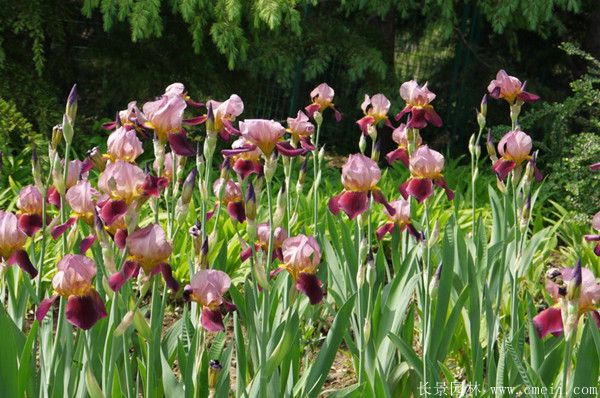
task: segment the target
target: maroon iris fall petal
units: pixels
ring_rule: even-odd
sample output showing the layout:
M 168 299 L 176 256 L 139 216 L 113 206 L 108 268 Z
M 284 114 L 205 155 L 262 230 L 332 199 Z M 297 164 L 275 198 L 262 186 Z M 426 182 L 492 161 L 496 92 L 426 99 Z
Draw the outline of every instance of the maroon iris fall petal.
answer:
M 427 178 L 411 178 L 408 182 L 405 188 L 408 195 L 412 196 L 420 203 L 421 203 L 433 194 L 433 183 L 431 179 Z
M 124 200 L 108 200 L 102 207 L 99 215 L 104 223 L 108 226 L 110 226 L 121 217 L 127 213 L 128 207 Z
M 381 240 L 387 233 L 391 233 L 393 231 L 395 223 L 386 223 L 378 228 L 376 231 L 376 235 L 378 240 Z
M 449 200 L 453 200 L 455 196 L 454 191 L 451 190 L 448 186 L 446 182 L 443 178 L 439 178 L 434 181 L 435 185 L 436 185 L 442 188 L 445 192 L 448 199 Z
M 308 297 L 311 304 L 317 304 L 321 302 L 323 298 L 322 282 L 318 279 L 317 275 L 305 273 L 300 273 L 296 282 L 296 286 L 297 290 L 303 293 Z
M 115 233 L 113 237 L 113 239 L 116 245 L 120 250 L 124 250 L 126 245 L 126 239 L 128 235 L 128 233 L 126 229 L 118 229 Z
M 532 103 L 540 99 L 540 97 L 538 95 L 524 91 L 523 91 L 517 95 L 517 99 L 518 98 L 524 102 L 528 103 Z
M 113 291 L 117 291 L 131 278 L 138 274 L 140 267 L 138 263 L 131 261 L 126 261 L 123 266 L 121 270 L 114 274 L 110 276 L 108 282 L 110 287 Z
M 262 165 L 257 161 L 247 160 L 241 159 L 237 159 L 233 165 L 233 169 L 244 181 L 250 174 L 263 175 L 263 170 Z
M 375 122 L 375 118 L 372 116 L 365 116 L 356 122 L 364 135 L 368 135 L 368 127 L 371 125 Z
M 166 284 L 173 292 L 177 292 L 179 289 L 179 284 L 174 278 L 172 274 L 172 269 L 170 265 L 165 263 L 161 263 L 158 268 L 162 275 L 164 279 Z
M 288 141 L 283 141 L 285 142 L 278 142 L 276 145 L 278 152 L 283 155 L 289 157 L 294 157 L 306 154 L 308 150 L 302 147 L 298 148 L 294 148 Z
M 99 294 L 95 290 L 91 290 L 87 295 L 81 296 L 69 296 L 66 307 L 66 319 L 73 325 L 83 330 L 87 330 L 94 326 L 98 320 L 103 319 L 107 315 L 105 306 Z
M 356 192 L 348 191 L 341 194 L 337 202 L 338 207 L 352 220 L 362 213 L 368 209 L 369 203 L 369 198 L 367 192 Z
M 546 335 L 551 334 L 557 336 L 561 335 L 563 331 L 563 327 L 561 311 L 560 308 L 552 307 L 542 311 L 537 315 L 532 320 L 537 333 L 540 338 L 544 338 Z
M 71 217 L 64 223 L 56 226 L 51 229 L 51 235 L 54 240 L 58 239 L 58 238 L 66 232 L 69 228 L 73 226 L 77 219 L 75 217 Z
M 407 150 L 404 148 L 399 148 L 389 153 L 385 156 L 387 160 L 390 165 L 394 163 L 395 161 L 400 160 L 407 168 L 409 165 L 409 156 Z
M 168 141 L 170 145 L 173 152 L 178 155 L 182 156 L 191 157 L 196 155 L 195 147 L 192 142 L 188 139 L 186 132 L 182 130 L 182 131 L 176 133 L 172 133 L 168 134 Z
M 509 173 L 516 167 L 516 162 L 509 160 L 499 159 L 493 164 L 492 168 L 493 170 L 501 181 L 505 181 Z
M 426 109 L 424 118 L 425 117 L 426 121 L 436 127 L 441 127 L 443 123 L 441 118 L 437 113 L 432 107 Z
M 244 204 L 241 202 L 231 202 L 227 204 L 227 211 L 231 218 L 241 223 L 245 221 L 246 217 L 245 215 Z
M 79 249 L 79 253 L 81 254 L 85 254 L 93 244 L 94 243 L 96 238 L 94 235 L 91 235 L 86 237 L 80 242 Z
M 252 256 L 252 249 L 251 247 L 247 247 L 247 248 L 241 251 L 240 256 L 241 262 L 245 262 L 246 260 Z
M 60 209 L 61 205 L 61 200 L 59 192 L 58 192 L 54 186 L 50 186 L 47 191 L 47 197 L 46 199 L 48 203 L 53 205 L 57 208 Z
M 55 294 L 48 298 L 42 300 L 39 305 L 35 315 L 37 320 L 40 322 L 44 319 L 53 304 L 59 296 L 59 295 Z
M 18 218 L 18 222 L 19 228 L 26 234 L 31 237 L 42 228 L 43 224 L 43 219 L 42 215 L 38 214 L 21 214 Z
M 35 278 L 38 273 L 37 269 L 32 264 L 26 251 L 22 250 L 16 250 L 10 257 L 7 262 L 10 265 L 16 265 L 20 267 L 23 271 L 29 274 L 31 279 Z
M 380 190 L 374 190 L 373 189 L 372 194 L 374 201 L 382 205 L 386 208 L 386 210 L 390 216 L 394 216 L 396 212 L 395 208 L 390 205 L 385 198 L 383 194 Z
M 207 119 L 207 115 L 201 115 L 196 117 L 185 119 L 182 122 L 187 125 L 191 125 L 193 126 L 198 125 L 204 123 Z
M 163 177 L 159 177 L 148 174 L 146 177 L 142 187 L 145 196 L 160 197 L 161 191 L 168 186 L 169 182 L 167 178 Z
M 202 325 L 207 331 L 214 332 L 224 331 L 223 318 L 221 311 L 212 310 L 208 307 L 204 307 L 202 311 L 201 320 Z

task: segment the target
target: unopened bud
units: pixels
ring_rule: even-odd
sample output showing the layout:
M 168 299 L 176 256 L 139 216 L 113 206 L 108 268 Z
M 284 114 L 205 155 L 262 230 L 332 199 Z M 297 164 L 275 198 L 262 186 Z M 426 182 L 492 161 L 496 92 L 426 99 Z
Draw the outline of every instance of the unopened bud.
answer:
M 103 172 L 106 166 L 107 160 L 102 154 L 99 148 L 100 147 L 95 147 L 93 148 L 87 152 L 87 154 L 89 158 L 92 162 L 94 166 L 99 172 Z
M 381 149 L 381 140 L 377 140 L 375 143 L 374 147 L 373 145 L 373 150 L 371 154 L 371 159 L 376 162 L 378 162 L 380 157 Z
M 298 180 L 298 182 L 301 186 L 304 184 L 307 171 L 308 167 L 308 157 L 309 156 L 305 157 L 303 162 L 300 168 Z
M 72 121 L 70 120 L 69 116 L 65 114 L 64 116 L 63 114 L 62 129 L 63 136 L 64 138 L 66 143 L 71 144 L 73 138 L 74 132 Z
M 475 144 L 476 138 L 475 134 L 472 134 L 470 137 L 468 147 L 469 152 L 474 158 L 475 154 L 475 148 L 476 142 Z
M 316 111 L 313 115 L 313 117 L 317 125 L 319 126 L 322 124 L 323 118 L 322 114 L 320 111 Z
M 374 124 L 371 124 L 368 128 L 368 134 L 370 138 L 374 141 L 376 141 L 377 137 L 377 130 Z
M 325 148 L 324 146 L 319 150 L 318 155 L 318 160 L 319 164 L 322 164 L 325 156 Z
M 484 118 L 487 117 L 487 109 L 488 95 L 486 94 L 483 95 L 480 105 L 480 112 L 479 112 Z
M 486 147 L 488 155 L 492 161 L 492 162 L 496 162 L 498 158 L 497 157 L 496 151 L 491 133 L 491 132 L 488 131 L 486 143 Z
M 581 291 L 582 277 L 582 271 L 581 260 L 578 261 L 574 269 L 572 278 L 568 281 L 567 288 L 567 296 L 566 296 L 568 300 L 575 300 L 579 299 Z
M 205 159 L 212 159 L 213 155 L 214 154 L 217 142 L 217 135 L 216 133 L 212 134 L 207 130 L 208 133 L 205 139 L 204 143 L 203 154 Z
M 364 134 L 362 134 L 360 135 L 359 144 L 359 149 L 362 155 L 365 152 L 367 144 L 366 138 Z
M 38 155 L 35 145 L 32 149 L 32 173 L 34 180 L 35 185 L 41 193 L 44 191 L 42 180 L 42 173 Z
M 215 127 L 215 121 L 214 112 L 212 106 L 212 102 L 208 102 L 207 113 L 206 127 L 207 135 L 209 135 L 216 134 Z
M 193 168 L 188 175 L 184 181 L 182 190 L 181 197 L 182 204 L 186 205 L 190 203 L 195 185 L 197 174 L 198 173 L 196 168 Z
M 269 158 L 265 160 L 264 171 L 264 176 L 267 181 L 271 181 L 275 173 L 277 168 L 277 164 L 278 156 L 277 156 L 274 151 L 273 153 Z
M 59 124 L 54 126 L 52 132 L 51 147 L 54 149 L 58 148 L 63 136 L 62 129 L 62 125 Z
M 210 360 L 209 364 L 208 377 L 208 385 L 209 389 L 215 389 L 217 383 L 218 377 L 222 369 L 222 365 L 220 364 L 218 360 Z
M 128 311 L 123 318 L 123 319 L 119 325 L 115 328 L 113 335 L 117 337 L 121 335 L 130 327 L 133 322 L 135 313 L 135 310 L 131 310 L 133 311 Z
M 279 190 L 276 202 L 276 210 L 274 216 L 274 226 L 280 226 L 286 213 L 287 207 L 286 197 L 285 192 L 285 185 L 282 185 L 280 190 Z
M 367 318 L 365 321 L 363 328 L 363 333 L 365 341 L 365 343 L 368 343 L 371 333 L 371 320 Z
M 437 292 L 437 291 L 441 277 L 441 272 L 442 274 L 443 267 L 442 263 L 440 263 L 437 268 L 430 282 L 429 287 L 429 291 L 430 295 L 434 296 Z
M 246 193 L 245 202 L 245 215 L 248 220 L 255 220 L 257 215 L 256 196 L 253 184 L 249 182 Z
M 78 85 L 74 84 L 70 92 L 67 101 L 65 114 L 68 116 L 72 123 L 74 123 L 76 118 L 78 106 L 77 90 L 77 86 Z
M 358 288 L 361 288 L 363 285 L 365 281 L 366 277 L 366 265 L 361 263 L 361 265 L 359 267 L 356 277 L 356 281 Z
M 366 280 L 369 285 L 369 286 L 373 287 L 375 283 L 376 275 L 376 268 L 373 253 L 370 249 L 366 257 Z

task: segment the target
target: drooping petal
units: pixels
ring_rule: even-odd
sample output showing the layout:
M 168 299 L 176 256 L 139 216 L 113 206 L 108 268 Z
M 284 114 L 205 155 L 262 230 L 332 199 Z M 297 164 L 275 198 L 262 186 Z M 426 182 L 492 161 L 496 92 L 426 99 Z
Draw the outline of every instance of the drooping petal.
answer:
M 140 266 L 139 264 L 133 261 L 126 261 L 123 266 L 121 270 L 114 274 L 110 276 L 108 282 L 111 289 L 116 292 L 131 278 L 135 276 L 139 272 Z
M 387 160 L 390 165 L 394 163 L 395 161 L 399 160 L 405 165 L 403 166 L 409 167 L 409 158 L 408 151 L 404 148 L 399 148 L 395 150 L 390 152 L 385 156 Z
M 42 300 L 39 305 L 35 315 L 37 320 L 40 322 L 44 319 L 53 304 L 59 296 L 59 295 L 55 294 L 47 298 Z
M 420 241 L 424 239 L 424 235 L 423 233 L 419 233 L 412 224 L 407 224 L 406 226 L 407 230 L 411 236 L 412 235 L 417 241 Z
M 115 233 L 113 239 L 116 245 L 120 250 L 124 250 L 126 246 L 126 240 L 128 235 L 128 231 L 125 229 L 118 229 Z
M 207 115 L 201 115 L 199 116 L 186 119 L 183 120 L 183 124 L 194 126 L 197 125 L 204 123 L 207 119 Z
M 367 192 L 356 192 L 348 191 L 343 193 L 339 196 L 338 203 L 339 209 L 343 211 L 348 216 L 350 220 L 352 220 L 362 213 L 367 210 L 369 205 L 369 200 Z
M 522 100 L 524 102 L 528 103 L 532 103 L 540 99 L 540 96 L 539 96 L 535 94 L 524 91 L 521 91 L 517 96 L 517 98 Z
M 321 302 L 323 298 L 322 282 L 318 279 L 317 275 L 305 273 L 300 273 L 296 282 L 296 286 L 297 290 L 303 293 L 308 297 L 311 304 L 317 304 Z
M 589 166 L 591 171 L 596 171 L 600 170 L 600 162 L 596 163 L 595 163 Z
M 202 326 L 208 331 L 212 332 L 216 332 L 223 331 L 224 329 L 223 321 L 223 317 L 220 311 L 212 310 L 208 307 L 204 307 L 202 311 L 201 320 Z
M 43 227 L 43 218 L 41 214 L 21 214 L 18 218 L 18 224 L 19 228 L 26 234 L 31 237 Z
M 332 214 L 336 215 L 339 213 L 340 209 L 339 200 L 341 196 L 341 194 L 339 195 L 333 196 L 329 201 L 328 203 L 328 207 Z
M 247 247 L 247 248 L 241 251 L 240 256 L 241 262 L 245 262 L 246 260 L 252 256 L 252 249 L 251 247 Z
M 396 121 L 399 121 L 405 114 L 410 113 L 410 112 L 412 108 L 410 105 L 407 105 L 404 109 L 395 116 Z
M 413 197 L 420 203 L 421 203 L 433 194 L 433 183 L 431 179 L 427 178 L 411 178 L 408 182 L 406 189 L 406 193 Z
M 29 274 L 31 279 L 35 278 L 37 276 L 38 272 L 31 262 L 27 253 L 25 250 L 15 250 L 10 257 L 7 262 L 8 265 L 16 265 L 20 267 L 23 271 Z
M 174 133 L 168 134 L 167 138 L 173 152 L 181 156 L 191 157 L 196 155 L 195 147 L 192 142 L 188 139 L 187 135 L 184 130 Z
M 163 277 L 168 288 L 172 290 L 173 292 L 177 292 L 179 289 L 179 284 L 174 278 L 172 274 L 172 269 L 170 265 L 165 263 L 163 263 L 159 265 L 159 269 Z
M 93 244 L 95 242 L 96 238 L 94 235 L 90 235 L 82 239 L 79 246 L 79 253 L 81 254 L 85 254 Z
M 422 129 L 427 126 L 426 113 L 425 109 L 419 108 L 414 108 L 414 106 L 411 110 L 411 116 L 407 123 L 408 128 Z
M 277 151 L 281 154 L 288 157 L 294 157 L 306 154 L 307 153 L 306 149 L 302 147 L 296 148 L 293 147 L 289 141 L 285 141 L 281 142 L 278 142 L 276 145 Z
M 102 207 L 99 215 L 106 225 L 110 226 L 121 217 L 127 213 L 128 207 L 124 200 L 108 200 Z
M 227 204 L 227 211 L 231 218 L 237 221 L 238 222 L 243 223 L 246 219 L 244 206 L 243 202 L 231 202 Z
M 312 151 L 316 149 L 316 148 L 312 142 L 311 141 L 309 137 L 301 137 L 300 141 L 301 147 L 305 149 L 307 151 Z
M 88 330 L 95 325 L 97 321 L 107 316 L 105 305 L 97 291 L 92 289 L 87 295 L 81 296 L 70 296 L 68 299 L 65 312 L 68 322 L 77 327 L 84 330 Z
M 51 229 L 51 235 L 54 240 L 58 239 L 61 235 L 65 233 L 71 226 L 73 226 L 77 219 L 75 217 L 71 217 L 64 223 L 56 226 Z
M 505 181 L 509 173 L 516 167 L 516 163 L 510 160 L 506 160 L 501 158 L 494 163 L 492 167 L 493 170 L 501 181 Z
M 160 193 L 168 186 L 169 180 L 165 177 L 159 177 L 148 174 L 145 178 L 144 182 L 142 185 L 142 189 L 145 196 L 160 197 Z
M 387 212 L 390 216 L 394 216 L 396 213 L 396 209 L 392 206 L 390 204 L 385 198 L 383 194 L 380 190 L 376 189 L 372 191 L 372 194 L 374 201 L 384 206 Z
M 453 200 L 455 195 L 453 191 L 449 188 L 446 182 L 443 178 L 438 178 L 434 180 L 435 185 L 436 185 L 442 188 L 445 192 L 448 199 L 449 200 Z
M 563 330 L 563 326 L 561 312 L 560 308 L 552 307 L 542 311 L 532 319 L 533 323 L 539 338 L 543 338 L 550 333 L 556 336 L 562 335 Z
M 312 104 L 305 107 L 306 114 L 311 118 L 313 118 L 315 113 L 320 110 L 320 105 L 315 103 Z
M 262 166 L 260 162 L 251 160 L 237 159 L 233 166 L 233 170 L 239 175 L 242 180 L 245 180 L 248 176 L 252 174 L 261 175 L 263 174 L 263 170 Z
M 378 240 L 381 240 L 387 233 L 391 233 L 393 231 L 395 224 L 393 223 L 386 223 L 379 227 L 376 231 L 376 235 Z
M 434 109 L 433 107 L 428 107 L 425 112 L 424 116 L 427 122 L 431 123 L 433 126 L 437 127 L 441 127 L 443 123 L 441 118 Z
M 226 157 L 229 157 L 234 156 L 252 151 L 256 149 L 256 145 L 248 144 L 250 145 L 245 145 L 238 148 L 229 149 L 225 149 L 221 151 L 222 155 Z
M 372 116 L 365 116 L 356 122 L 364 135 L 368 135 L 369 126 L 370 126 L 375 122 L 375 118 Z
M 47 191 L 47 195 L 46 199 L 48 203 L 53 205 L 57 208 L 60 209 L 61 205 L 61 199 L 60 194 L 56 189 L 54 186 L 50 186 Z

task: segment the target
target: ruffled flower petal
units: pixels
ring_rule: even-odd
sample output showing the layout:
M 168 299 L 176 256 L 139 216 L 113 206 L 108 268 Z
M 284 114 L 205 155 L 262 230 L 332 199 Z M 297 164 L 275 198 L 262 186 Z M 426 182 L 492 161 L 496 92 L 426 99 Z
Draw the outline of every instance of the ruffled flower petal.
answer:
M 107 316 L 105 305 L 97 291 L 92 289 L 87 295 L 81 296 L 70 296 L 68 299 L 65 312 L 66 318 L 68 322 L 77 327 L 84 330 L 88 330 L 95 325 L 97 321 Z
M 322 288 L 322 283 L 316 275 L 312 274 L 304 273 L 300 273 L 296 282 L 296 286 L 297 290 L 303 293 L 308 297 L 311 304 L 317 304 L 321 302 L 323 298 L 324 294 Z
M 551 334 L 558 336 L 562 334 L 563 330 L 562 316 L 560 308 L 552 307 L 542 311 L 537 315 L 532 320 L 537 333 L 539 338 L 544 338 L 546 335 Z

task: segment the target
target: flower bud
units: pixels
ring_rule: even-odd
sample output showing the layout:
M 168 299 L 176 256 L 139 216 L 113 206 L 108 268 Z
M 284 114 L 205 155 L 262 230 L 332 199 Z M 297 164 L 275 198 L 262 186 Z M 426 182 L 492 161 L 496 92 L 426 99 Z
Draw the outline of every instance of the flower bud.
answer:
M 317 125 L 319 126 L 322 124 L 323 118 L 322 114 L 320 111 L 316 111 L 313 116 L 314 119 Z
M 71 144 L 73 138 L 74 132 L 72 122 L 67 114 L 63 115 L 62 127 L 63 139 L 64 137 L 66 143 Z
M 366 266 L 365 264 L 361 264 L 359 267 L 356 277 L 356 281 L 358 288 L 361 288 L 363 285 L 365 281 L 366 275 Z
M 115 329 L 113 334 L 117 337 L 121 335 L 130 327 L 133 322 L 135 313 L 135 310 L 129 310 L 125 315 L 120 323 Z
M 155 133 L 153 140 L 153 146 L 155 158 L 157 162 L 158 168 L 157 175 L 161 176 L 165 161 L 165 149 L 164 144 L 160 142 L 158 138 Z
M 52 132 L 51 147 L 54 149 L 58 148 L 59 145 L 62 139 L 63 134 L 62 131 L 62 126 L 63 125 L 59 124 L 54 126 Z
M 363 328 L 363 332 L 365 343 L 368 343 L 371 333 L 371 321 L 370 319 L 366 319 Z
M 274 216 L 274 224 L 276 227 L 281 225 L 286 213 L 287 207 L 286 197 L 285 192 L 285 185 L 282 185 L 278 193 L 276 204 L 276 210 Z
M 70 92 L 67 100 L 66 109 L 65 113 L 71 121 L 73 123 L 74 123 L 76 118 L 78 106 L 77 91 L 77 86 L 78 85 L 74 84 Z
M 581 260 L 578 260 L 573 272 L 573 277 L 569 281 L 567 285 L 567 293 L 566 298 L 569 300 L 575 300 L 579 299 L 580 294 L 581 290 L 582 278 L 582 271 Z
M 299 183 L 301 187 L 304 184 L 307 171 L 308 167 L 308 157 L 309 156 L 305 157 L 303 162 L 300 168 L 298 180 L 298 185 Z
M 103 172 L 106 166 L 107 160 L 102 154 L 99 148 L 100 147 L 95 147 L 93 148 L 87 152 L 87 154 L 89 158 L 92 162 L 94 166 L 99 172 Z
M 201 247 L 199 258 L 199 261 L 200 269 L 207 269 L 208 267 L 208 260 L 209 242 L 208 237 L 206 237 Z
M 204 143 L 203 154 L 205 159 L 212 159 L 213 155 L 214 154 L 217 142 L 217 135 L 215 134 L 208 134 L 205 139 Z
M 377 140 L 375 143 L 374 147 L 373 145 L 373 150 L 371 154 L 371 159 L 377 162 L 379 161 L 381 150 L 381 140 Z
M 255 220 L 257 215 L 256 200 L 256 196 L 253 184 L 250 181 L 247 188 L 245 200 L 245 212 L 247 220 Z
M 215 135 L 216 133 L 214 125 L 215 125 L 215 119 L 212 104 L 209 100 L 207 110 L 207 115 L 206 126 L 207 136 L 210 135 Z
M 492 132 L 488 131 L 486 143 L 486 147 L 488 155 L 492 161 L 492 162 L 496 162 L 498 158 L 497 157 L 496 151 L 491 133 Z
M 430 282 L 429 287 L 429 294 L 434 297 L 437 293 L 441 276 L 443 265 L 444 264 L 440 263 L 437 268 Z
M 264 167 L 264 174 L 265 178 L 267 181 L 271 181 L 275 173 L 277 168 L 277 164 L 278 156 L 274 153 L 267 159 L 266 159 Z
M 362 134 L 360 135 L 359 144 L 359 149 L 362 154 L 365 152 L 367 144 L 366 139 L 364 134 Z
M 208 386 L 211 390 L 216 388 L 218 377 L 222 369 L 222 365 L 220 364 L 218 360 L 210 360 L 209 364 L 208 377 Z
M 480 129 L 481 130 L 483 130 L 485 128 L 486 124 L 486 120 L 485 116 L 481 113 L 477 113 L 477 122 Z
M 486 94 L 483 95 L 480 105 L 480 112 L 479 112 L 485 119 L 487 116 L 487 107 L 488 95 Z
M 190 203 L 195 185 L 196 180 L 197 176 L 197 169 L 193 168 L 188 175 L 184 181 L 181 196 L 181 200 L 182 204 L 186 205 Z
M 318 155 L 318 161 L 321 166 L 322 166 L 325 155 L 325 148 L 324 146 L 319 150 Z
M 376 277 L 376 268 L 373 253 L 371 249 L 370 249 L 367 255 L 366 260 L 366 280 L 369 285 L 369 286 L 373 287 L 375 283 Z
M 476 142 L 475 144 L 476 138 L 475 134 L 472 134 L 470 137 L 468 147 L 469 152 L 473 158 L 475 155 L 475 148 Z
M 44 192 L 44 187 L 42 181 L 42 173 L 38 155 L 35 145 L 32 149 L 32 174 L 34 179 L 35 185 L 40 192 Z M 1 171 L 1 164 L 0 169 Z M 0 161 L 1 163 L 1 158 Z

